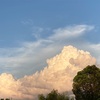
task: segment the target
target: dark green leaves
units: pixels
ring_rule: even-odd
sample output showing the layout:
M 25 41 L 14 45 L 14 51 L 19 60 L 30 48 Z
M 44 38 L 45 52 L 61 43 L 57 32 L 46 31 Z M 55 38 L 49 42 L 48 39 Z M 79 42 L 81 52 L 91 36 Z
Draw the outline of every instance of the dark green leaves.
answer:
M 74 77 L 73 82 L 73 90 L 72 90 L 75 95 L 76 99 L 77 100 L 98 100 L 100 97 L 100 69 L 98 68 L 94 65 L 92 66 L 88 66 L 81 71 L 77 73 L 78 74 Z

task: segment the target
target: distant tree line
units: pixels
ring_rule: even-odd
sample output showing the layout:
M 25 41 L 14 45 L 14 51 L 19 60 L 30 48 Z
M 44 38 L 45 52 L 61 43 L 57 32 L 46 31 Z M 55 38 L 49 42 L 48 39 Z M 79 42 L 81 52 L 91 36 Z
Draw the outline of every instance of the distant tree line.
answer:
M 1 98 L 0 100 L 11 100 L 13 99 L 7 98 Z
M 63 93 L 58 93 L 58 91 L 56 90 L 52 90 L 50 93 L 45 96 L 42 94 L 41 93 L 38 97 L 38 100 L 74 100 L 74 98 L 71 98 L 67 95 Z

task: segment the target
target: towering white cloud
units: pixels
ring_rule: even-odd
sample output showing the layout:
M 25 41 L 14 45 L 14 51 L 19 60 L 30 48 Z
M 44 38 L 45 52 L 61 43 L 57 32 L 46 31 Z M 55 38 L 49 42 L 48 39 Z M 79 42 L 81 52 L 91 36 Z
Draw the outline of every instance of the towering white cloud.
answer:
M 58 92 L 70 91 L 72 88 L 72 82 L 73 78 L 79 70 L 81 70 L 88 65 L 92 65 L 96 63 L 96 59 L 95 58 L 91 56 L 89 52 L 85 52 L 82 50 L 76 50 L 78 49 L 72 46 L 67 46 L 65 47 L 64 47 L 61 53 L 52 58 L 47 60 L 47 62 L 48 66 L 44 68 L 44 69 L 39 72 L 36 72 L 35 74 L 28 76 L 26 76 L 17 80 L 15 80 L 13 76 L 5 73 L 0 75 L 0 97 L 4 96 L 5 97 L 9 97 L 21 99 L 32 99 L 36 100 L 38 94 L 44 93 L 44 94 L 51 91 L 52 89 L 56 89 L 60 91 Z

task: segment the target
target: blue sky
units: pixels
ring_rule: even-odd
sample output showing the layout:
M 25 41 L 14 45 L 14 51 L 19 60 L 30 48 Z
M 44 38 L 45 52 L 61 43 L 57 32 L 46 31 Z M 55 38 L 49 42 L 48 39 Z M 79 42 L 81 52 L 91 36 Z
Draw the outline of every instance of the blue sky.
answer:
M 21 40 L 21 42 L 26 41 L 33 41 L 34 39 L 35 38 L 31 35 L 36 33 L 33 33 L 33 29 L 32 28 L 36 27 L 49 28 L 53 29 L 70 25 L 77 24 L 85 24 L 94 25 L 98 28 L 100 24 L 99 20 L 100 16 L 99 12 L 100 6 L 100 1 L 96 0 L 98 1 L 84 0 L 85 1 L 79 0 L 41 0 L 43 1 L 37 0 L 4 0 L 0 1 L 0 40 L 1 40 L 0 47 L 12 47 L 16 45 L 16 46 L 20 45 L 18 44 Z M 95 36 L 95 34 L 91 33 L 93 35 L 86 36 L 86 40 L 87 38 L 91 41 L 95 42 L 99 42 L 99 36 Z M 44 35 L 48 35 L 52 33 L 50 32 L 49 34 L 48 32 Z M 95 37 L 96 39 L 93 38 Z M 98 34 L 99 35 L 99 31 Z
M 60 52 L 64 45 L 72 45 L 80 49 L 82 49 L 90 52 L 93 56 L 97 58 L 98 61 L 100 61 L 100 57 L 99 53 L 100 47 L 100 10 L 99 12 L 100 6 L 100 2 L 99 0 L 93 1 L 95 0 L 1 0 L 0 3 L 0 66 L 1 70 L 0 73 L 7 72 L 11 73 L 18 77 L 22 76 L 26 74 L 30 74 L 36 71 L 42 69 L 45 65 L 46 67 L 46 59 L 51 57 L 55 55 Z M 68 30 L 73 33 L 73 34 L 69 35 L 65 34 Z M 72 35 L 75 33 L 73 32 L 74 30 L 77 34 L 76 29 L 80 34 L 78 34 Z M 22 70 L 25 70 L 24 69 L 28 70 L 27 72 Z M 38 53 L 43 53 L 43 55 L 41 54 Z M 44 54 L 46 55 L 44 58 Z M 65 36 L 66 38 L 63 37 Z

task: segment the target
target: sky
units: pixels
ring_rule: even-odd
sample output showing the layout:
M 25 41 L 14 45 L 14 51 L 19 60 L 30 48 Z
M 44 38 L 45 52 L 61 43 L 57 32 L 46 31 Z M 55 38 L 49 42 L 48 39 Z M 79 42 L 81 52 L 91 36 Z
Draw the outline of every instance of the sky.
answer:
M 51 62 L 48 60 L 55 58 L 59 59 L 55 56 L 62 54 L 63 56 L 62 52 L 66 47 L 68 51 L 69 52 L 65 53 L 65 57 L 69 54 L 68 58 L 71 62 L 66 65 L 67 66 L 71 66 L 71 67 L 73 71 L 73 63 L 79 67 L 77 68 L 84 68 L 83 67 L 80 62 L 85 58 L 84 63 L 85 66 L 91 63 L 94 64 L 100 65 L 100 20 L 99 22 L 100 16 L 99 10 L 100 8 L 100 2 L 99 0 L 93 1 L 95 0 L 1 0 L 0 3 L 0 78 L 3 79 L 9 79 L 12 87 L 15 83 L 14 87 L 17 87 L 15 92 L 12 88 L 11 94 L 12 92 L 15 96 L 18 91 L 16 90 L 18 90 L 22 92 L 16 96 L 27 98 L 32 98 L 29 96 L 27 96 L 31 94 L 31 92 L 27 93 L 28 95 L 25 97 L 24 93 L 26 93 L 22 88 L 28 89 L 24 87 L 29 83 L 25 83 L 25 79 L 29 82 L 30 82 L 32 76 L 32 81 L 36 81 L 36 77 L 39 77 L 38 78 L 37 82 L 41 82 L 41 74 L 43 79 L 47 79 L 43 76 L 42 72 L 43 73 L 48 76 L 47 73 L 53 70 L 51 67 L 52 67 L 52 59 Z M 55 83 L 54 82 L 54 80 L 52 83 L 48 83 L 51 88 L 55 87 L 56 85 L 50 86 Z M 57 67 L 56 67 L 55 71 L 59 77 Z M 73 57 L 71 55 L 71 51 L 74 52 Z M 35 86 L 41 88 L 40 84 Z M 60 61 L 63 61 L 61 57 L 59 56 Z M 9 84 L 7 88 L 5 86 L 5 88 L 9 90 Z M 53 62 L 58 63 L 55 59 Z M 0 84 L 1 88 L 4 83 Z M 20 84 L 24 84 L 24 86 L 20 86 Z M 60 71 L 64 74 L 66 72 Z M 50 69 L 47 67 L 51 66 Z M 77 72 L 79 69 L 76 68 Z M 81 49 L 83 51 L 80 53 Z M 75 61 L 71 59 L 76 59 Z M 93 58 L 93 63 L 91 62 L 92 60 Z M 64 77 L 65 76 L 60 76 L 60 77 Z M 7 93 L 6 94 L 2 94 L 2 95 L 6 95 Z M 49 88 L 48 86 L 45 88 Z M 37 90 L 35 91 L 39 91 L 41 90 Z M 24 92 L 21 91 L 22 89 Z M 67 78 L 70 79 L 70 77 Z M 43 72 L 40 71 L 42 70 Z M 43 87 L 44 89 L 44 84 Z
M 100 26 L 99 20 L 100 16 L 99 11 L 99 6 L 100 1 L 98 0 L 94 2 L 95 1 L 87 0 L 89 1 L 83 0 L 41 0 L 43 1 L 37 0 L 1 0 L 0 3 L 0 45 L 1 48 L 18 47 L 22 44 L 21 43 L 28 41 L 29 42 L 35 41 L 37 36 L 36 35 L 37 33 L 40 37 L 45 38 L 51 35 L 52 33 L 53 35 L 52 30 L 72 25 L 82 24 L 91 25 L 95 26 L 98 32 L 91 32 L 90 34 L 86 35 L 85 34 L 85 39 L 89 41 L 94 43 L 98 43 L 99 41 L 99 24 Z M 45 29 L 44 30 L 43 32 L 39 32 L 43 30 L 41 29 Z M 40 31 L 39 29 L 40 27 Z

